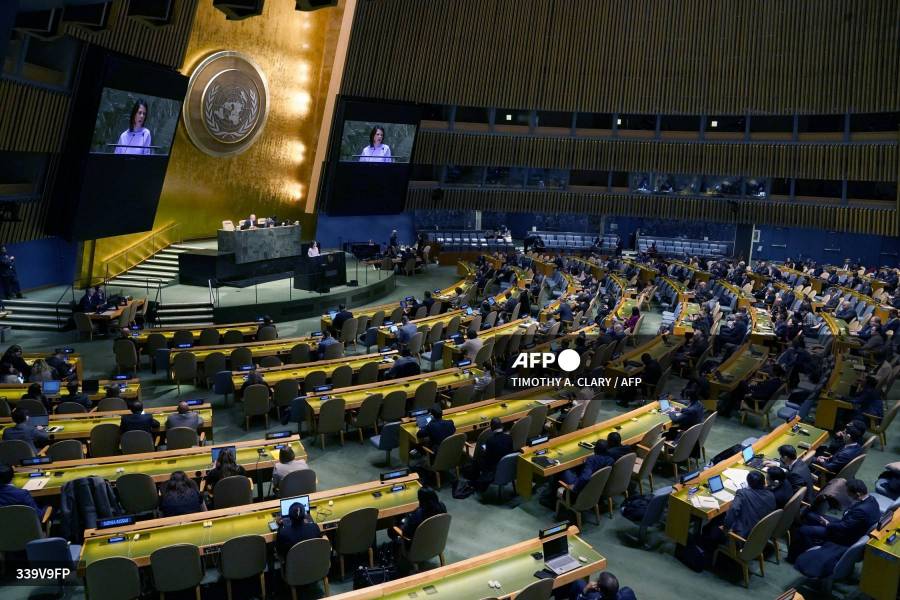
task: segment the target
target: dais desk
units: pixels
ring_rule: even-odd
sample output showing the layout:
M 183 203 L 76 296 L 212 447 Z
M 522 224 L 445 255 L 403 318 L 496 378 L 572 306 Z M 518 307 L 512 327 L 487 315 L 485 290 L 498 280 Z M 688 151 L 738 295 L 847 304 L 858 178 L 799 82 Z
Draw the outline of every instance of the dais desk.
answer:
M 900 538 L 900 510 L 895 510 L 891 522 L 879 531 L 874 531 L 869 534 L 871 538 L 867 543 L 864 552 L 862 573 L 859 586 L 861 591 L 876 600 L 896 600 L 900 591 L 900 541 L 896 541 L 892 544 L 887 543 L 888 538 L 894 535 Z

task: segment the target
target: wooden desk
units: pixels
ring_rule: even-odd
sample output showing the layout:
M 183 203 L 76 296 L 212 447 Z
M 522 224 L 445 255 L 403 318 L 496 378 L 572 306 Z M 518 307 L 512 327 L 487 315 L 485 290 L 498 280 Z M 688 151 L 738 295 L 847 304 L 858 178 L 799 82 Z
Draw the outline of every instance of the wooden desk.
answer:
M 370 320 L 378 311 L 383 311 L 386 319 L 390 319 L 392 312 L 400 306 L 398 301 L 356 310 L 351 309 L 354 318 Z M 320 327 L 321 331 L 332 330 L 333 320 L 330 314 L 320 316 Z M 364 330 L 358 332 L 359 334 L 364 333 Z
M 849 331 L 849 326 L 846 321 L 839 319 L 828 313 L 820 311 L 820 315 L 833 336 L 833 343 L 832 354 L 838 354 L 843 352 L 849 348 L 859 346 L 859 340 L 851 335 Z
M 645 352 L 658 361 L 662 361 L 676 353 L 685 343 L 685 338 L 680 336 L 668 335 L 665 342 L 663 335 L 659 335 L 642 345 L 627 352 L 617 359 L 608 363 L 606 369 L 606 377 L 634 377 L 643 371 L 644 366 L 640 359 Z
M 230 539 L 243 535 L 261 535 L 271 544 L 277 536 L 268 528 L 275 511 L 280 511 L 280 499 L 258 503 L 179 516 L 143 521 L 127 527 L 85 531 L 85 540 L 79 562 L 81 570 L 95 561 L 125 553 L 140 566 L 148 566 L 151 552 L 163 547 L 181 543 L 191 543 L 203 549 L 219 546 Z M 336 526 L 341 517 L 355 510 L 367 507 L 379 508 L 378 518 L 383 528 L 392 524 L 392 518 L 415 510 L 418 506 L 417 494 L 421 486 L 416 475 L 383 483 L 372 482 L 317 492 L 310 495 L 310 515 L 320 527 L 327 530 Z M 109 538 L 124 535 L 127 539 L 121 543 L 108 544 Z M 390 492 L 392 486 L 403 484 L 404 490 Z M 375 491 L 382 493 L 379 497 L 372 496 Z M 140 539 L 134 540 L 134 534 L 140 534 Z
M 143 348 L 146 344 L 148 339 L 151 334 L 161 334 L 168 342 L 172 340 L 176 332 L 183 331 L 188 331 L 193 335 L 195 340 L 199 338 L 203 330 L 212 328 L 217 330 L 220 336 L 224 336 L 227 331 L 237 330 L 244 336 L 245 340 L 250 341 L 254 338 L 261 323 L 253 321 L 254 322 L 244 322 L 203 326 L 175 326 L 155 328 L 148 328 L 132 332 L 131 339 L 137 344 L 139 348 Z
M 152 476 L 157 483 L 166 482 L 174 471 L 180 470 L 192 477 L 204 477 L 212 467 L 211 450 L 216 447 L 235 446 L 237 463 L 243 466 L 253 478 L 257 471 L 268 474 L 274 466 L 279 452 L 276 446 L 290 444 L 298 458 L 306 458 L 307 454 L 298 435 L 276 440 L 254 440 L 155 452 L 55 462 L 49 465 L 40 465 L 32 467 L 16 467 L 13 484 L 23 488 L 31 472 L 42 471 L 47 475 L 47 482 L 43 488 L 29 491 L 33 497 L 57 497 L 64 483 L 83 477 L 98 476 L 113 482 L 125 473 L 142 473 Z M 260 454 L 260 449 L 264 450 L 265 454 Z
M 666 525 L 666 534 L 677 543 L 683 545 L 687 543 L 692 516 L 698 518 L 702 521 L 707 521 L 727 511 L 732 502 L 718 502 L 718 507 L 706 509 L 694 506 L 691 501 L 689 492 L 692 487 L 701 487 L 695 495 L 711 497 L 707 487 L 702 487 L 713 475 L 723 475 L 723 479 L 727 479 L 723 472 L 727 469 L 749 471 L 750 467 L 745 466 L 740 452 L 704 471 L 698 477 L 683 484 L 676 484 L 669 498 L 669 507 Z M 820 429 L 802 423 L 798 416 L 791 421 L 784 423 L 756 441 L 753 446 L 756 453 L 764 455 L 765 459 L 779 460 L 778 447 L 784 444 L 796 446 L 802 442 L 810 445 L 810 449 L 815 449 L 828 439 L 828 433 Z M 809 435 L 791 431 L 794 424 L 799 424 Z M 803 454 L 806 450 L 798 448 L 798 454 Z
M 90 438 L 91 430 L 98 425 L 109 423 L 119 425 L 123 415 L 130 414 L 128 410 L 51 415 L 49 419 L 49 425 L 63 427 L 61 431 L 50 434 L 52 441 L 58 441 L 68 439 L 76 439 L 86 443 Z M 144 412 L 151 415 L 160 422 L 160 429 L 154 433 L 164 437 L 165 433 L 165 421 L 168 416 L 177 412 L 177 406 L 147 408 Z M 212 407 L 208 403 L 195 407 L 190 407 L 205 420 L 201 431 L 205 431 L 208 439 L 212 439 L 213 429 L 212 421 L 213 417 Z M 13 426 L 10 418 L 2 418 L 0 422 L 0 433 L 7 428 Z
M 705 271 L 681 261 L 673 260 L 667 260 L 666 262 L 671 265 L 674 265 L 683 269 L 687 270 L 691 273 L 691 277 L 697 281 L 709 281 L 712 277 L 712 273 Z
M 80 382 L 83 378 L 83 362 L 78 353 L 71 353 L 63 355 L 66 362 L 74 367 L 77 378 Z M 52 354 L 49 352 L 44 353 L 28 352 L 22 355 L 23 360 L 31 367 L 37 359 L 45 359 Z
M 619 431 L 623 444 L 635 444 L 651 429 L 660 423 L 667 427 L 671 422 L 667 414 L 658 413 L 658 401 L 653 401 L 636 409 L 613 418 L 559 437 L 554 438 L 543 444 L 524 448 L 517 465 L 516 491 L 526 500 L 531 497 L 533 480 L 535 476 L 543 478 L 581 465 L 594 451 L 577 445 L 583 441 L 592 443 L 600 439 L 605 439 L 612 431 Z M 545 468 L 533 462 L 537 451 L 546 450 L 545 456 L 558 462 Z
M 544 568 L 544 560 L 534 558 L 531 554 L 541 551 L 544 540 L 535 538 L 458 562 L 396 580 L 331 597 L 335 600 L 365 600 L 382 599 L 403 600 L 433 598 L 437 600 L 451 600 L 476 599 L 491 596 L 510 598 L 536 580 L 533 573 Z M 606 568 L 607 560 L 578 535 L 578 529 L 574 526 L 556 536 L 549 536 L 549 540 L 566 535 L 571 556 L 586 558 L 577 568 L 553 579 L 554 589 L 566 586 L 579 579 L 583 579 Z M 487 581 L 498 580 L 503 587 L 499 590 L 488 587 Z
M 479 332 L 478 336 L 485 344 L 491 339 L 499 335 L 511 335 L 517 332 L 525 333 L 531 318 L 522 318 L 504 324 L 496 326 L 490 329 Z M 450 365 L 462 358 L 462 354 L 458 345 L 449 340 L 444 343 L 442 357 L 443 365 Z
M 482 370 L 475 368 L 459 368 L 455 367 L 403 378 L 383 381 L 371 384 L 365 384 L 341 388 L 317 394 L 310 394 L 306 396 L 306 401 L 309 408 L 314 415 L 319 414 L 323 400 L 329 398 L 341 398 L 345 400 L 345 408 L 349 410 L 359 408 L 366 397 L 377 393 L 386 396 L 394 391 L 403 391 L 407 394 L 407 398 L 412 398 L 420 384 L 430 381 L 436 381 L 438 388 L 438 392 L 451 390 L 473 382 L 475 377 L 483 374 Z
M 874 531 L 869 534 L 871 539 L 867 543 L 864 551 L 862 573 L 859 586 L 860 590 L 875 600 L 896 600 L 900 591 L 900 541 L 895 541 L 892 545 L 887 545 L 887 540 L 892 534 L 900 538 L 900 510 L 895 510 L 891 522 L 879 531 Z
M 428 316 L 418 319 L 409 321 L 409 323 L 414 325 L 418 328 L 426 327 L 430 329 L 439 323 L 443 323 L 445 328 L 454 317 L 460 317 L 460 324 L 468 323 L 471 319 L 463 310 L 455 310 L 432 316 Z M 384 347 L 392 343 L 396 338 L 396 333 L 390 330 L 393 327 L 400 327 L 403 323 L 396 323 L 389 326 L 383 326 L 378 329 L 377 336 L 377 342 L 379 347 Z
M 608 327 L 612 326 L 614 322 L 614 317 L 619 319 L 621 322 L 627 320 L 631 315 L 632 309 L 640 306 L 640 300 L 637 298 L 628 297 L 627 292 L 623 287 L 623 295 L 619 300 L 613 311 L 607 317 L 604 324 Z M 633 332 L 636 334 L 639 332 Z
M 126 387 L 120 391 L 120 396 L 124 399 L 140 399 L 141 395 L 141 385 L 139 377 L 125 380 L 98 380 L 98 391 L 88 395 L 88 398 L 95 403 L 106 397 L 105 387 L 109 385 L 125 383 Z M 21 384 L 0 384 L 0 398 L 5 397 L 11 406 L 15 405 L 27 391 L 31 383 L 25 383 Z M 67 402 L 68 392 L 63 393 L 66 382 L 62 382 L 60 395 L 49 397 L 56 402 Z
M 295 379 L 300 384 L 311 372 L 322 371 L 330 378 L 335 370 L 341 366 L 349 366 L 356 374 L 363 365 L 376 361 L 379 365 L 379 371 L 388 369 L 393 365 L 393 361 L 397 354 L 396 349 L 388 352 L 359 355 L 351 355 L 336 359 L 323 360 L 300 364 L 288 364 L 277 367 L 261 368 L 256 369 L 257 374 L 261 375 L 268 386 L 273 387 L 280 381 L 288 379 Z M 248 371 L 232 371 L 231 378 L 235 391 L 239 392 L 248 375 Z
M 166 357 L 162 363 L 167 369 L 176 354 L 186 352 L 193 354 L 196 358 L 198 365 L 202 364 L 207 356 L 215 352 L 223 353 L 227 360 L 233 350 L 239 348 L 247 348 L 251 351 L 251 355 L 255 359 L 267 356 L 289 355 L 293 347 L 298 344 L 306 344 L 310 347 L 311 351 L 315 351 L 322 337 L 305 337 L 285 338 L 262 342 L 258 341 L 208 346 L 194 346 L 190 348 L 183 348 L 161 349 L 156 352 L 158 357 L 161 353 Z
M 710 398 L 703 401 L 705 408 L 710 411 L 716 409 L 716 401 L 721 393 L 733 391 L 741 382 L 749 379 L 764 364 L 768 357 L 769 351 L 768 347 L 752 344 L 748 342 L 737 349 L 726 361 L 721 364 L 717 370 L 723 376 L 720 380 L 712 373 L 707 375 L 710 385 Z
M 769 313 L 765 309 L 749 306 L 747 309 L 751 322 L 751 326 L 750 341 L 755 344 L 773 344 L 776 340 L 774 329 Z
M 566 398 L 559 398 L 543 401 L 535 399 L 510 399 L 496 398 L 445 410 L 443 414 L 443 419 L 453 421 L 457 433 L 467 433 L 479 431 L 488 428 L 492 419 L 497 416 L 505 423 L 514 422 L 526 416 L 530 410 L 543 404 L 547 404 L 551 411 L 571 404 L 573 400 Z M 409 462 L 409 451 L 416 445 L 418 428 L 415 419 L 404 418 L 400 430 L 399 454 L 402 461 Z
M 119 305 L 98 313 L 99 312 L 94 312 L 86 313 L 91 321 L 103 321 L 110 322 L 118 319 L 135 304 L 139 308 L 144 305 L 145 299 L 138 299 L 136 300 L 130 300 L 124 305 Z
M 839 409 L 853 410 L 854 406 L 842 398 L 851 395 L 852 389 L 867 376 L 869 370 L 862 357 L 853 356 L 846 354 L 836 354 L 835 359 L 835 364 L 828 381 L 816 406 L 815 419 L 815 426 L 826 430 L 834 430 Z

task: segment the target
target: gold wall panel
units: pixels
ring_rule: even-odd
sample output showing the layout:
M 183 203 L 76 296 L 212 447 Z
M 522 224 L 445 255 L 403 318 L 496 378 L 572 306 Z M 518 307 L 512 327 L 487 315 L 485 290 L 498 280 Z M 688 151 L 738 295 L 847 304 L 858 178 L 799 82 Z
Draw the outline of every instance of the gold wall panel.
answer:
M 668 219 L 747 223 L 816 228 L 891 236 L 900 235 L 895 211 L 854 207 L 822 207 L 799 202 L 787 203 L 759 201 L 732 204 L 723 199 L 680 198 L 676 201 L 666 197 L 624 194 L 470 189 L 444 189 L 440 199 L 432 198 L 432 188 L 410 188 L 407 195 L 407 209 L 460 210 L 479 210 L 505 212 L 559 213 L 623 215 Z
M 343 88 L 345 94 L 447 104 L 569 111 L 666 114 L 829 113 L 895 111 L 900 103 L 900 27 L 900 2 L 889 0 L 395 0 L 359 3 Z
M 214 236 L 223 219 L 237 220 L 253 213 L 301 222 L 305 236 L 313 235 L 315 216 L 305 212 L 305 204 L 328 82 L 343 6 L 311 12 L 297 12 L 292 2 L 266 2 L 263 15 L 239 21 L 229 21 L 208 2 L 199 2 L 181 72 L 189 76 L 202 59 L 218 50 L 235 50 L 248 55 L 259 65 L 269 82 L 269 113 L 265 128 L 252 146 L 238 156 L 209 157 L 194 146 L 185 132 L 183 122 L 179 124 L 154 226 L 154 230 L 179 222 L 181 238 L 188 239 Z M 103 257 L 113 255 L 145 234 L 98 240 L 94 273 L 99 274 Z

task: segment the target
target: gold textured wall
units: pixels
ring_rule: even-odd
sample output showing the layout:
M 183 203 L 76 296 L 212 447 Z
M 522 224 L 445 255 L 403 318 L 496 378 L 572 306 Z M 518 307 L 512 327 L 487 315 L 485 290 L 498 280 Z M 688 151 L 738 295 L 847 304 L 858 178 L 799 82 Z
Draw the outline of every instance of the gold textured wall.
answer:
M 232 50 L 245 53 L 257 63 L 267 78 L 270 97 L 270 108 L 265 129 L 253 145 L 242 154 L 228 157 L 210 157 L 195 147 L 184 130 L 183 122 L 179 124 L 153 230 L 178 222 L 183 240 L 214 236 L 223 219 L 238 219 L 252 213 L 302 221 L 305 237 L 313 234 L 315 217 L 305 212 L 311 171 L 344 5 L 312 12 L 297 12 L 293 2 L 266 1 L 263 15 L 239 21 L 229 21 L 208 2 L 199 2 L 181 73 L 188 76 L 204 57 L 218 50 Z M 146 233 L 97 240 L 93 274 L 100 275 L 104 259 L 144 238 Z

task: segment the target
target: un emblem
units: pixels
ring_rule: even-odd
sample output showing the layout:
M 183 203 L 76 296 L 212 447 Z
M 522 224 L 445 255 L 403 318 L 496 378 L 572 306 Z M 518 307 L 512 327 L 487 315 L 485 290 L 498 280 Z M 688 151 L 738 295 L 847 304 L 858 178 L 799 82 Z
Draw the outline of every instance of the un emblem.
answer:
M 268 109 L 268 89 L 265 77 L 260 68 L 247 56 L 233 51 L 220 51 L 206 58 L 198 65 L 192 74 L 184 104 L 184 119 L 187 132 L 193 143 L 205 153 L 215 156 L 238 154 L 252 145 L 264 127 Z

